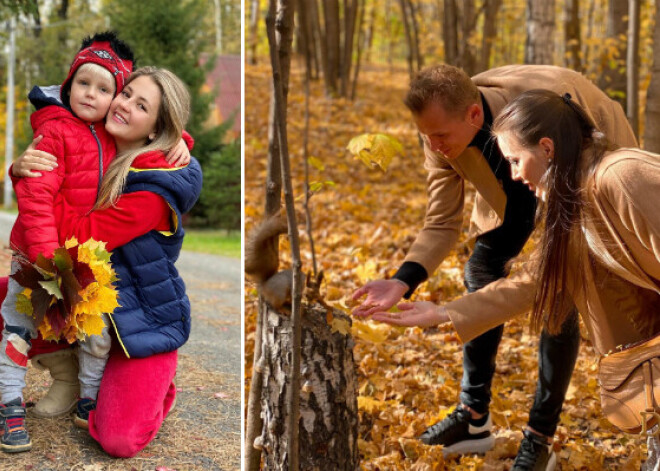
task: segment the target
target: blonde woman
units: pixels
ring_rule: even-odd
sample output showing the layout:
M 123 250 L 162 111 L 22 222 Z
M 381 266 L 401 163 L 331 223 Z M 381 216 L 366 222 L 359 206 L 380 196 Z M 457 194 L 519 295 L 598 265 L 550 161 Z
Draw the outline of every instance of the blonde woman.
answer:
M 87 418 L 90 433 L 110 455 L 120 457 L 134 456 L 154 438 L 173 403 L 176 393 L 173 381 L 177 363 L 177 349 L 186 342 L 190 331 L 190 304 L 185 292 L 185 287 L 174 265 L 180 251 L 184 235 L 180 216 L 192 208 L 201 190 L 202 176 L 199 164 L 194 158 L 185 167 L 176 167 L 166 162 L 165 155 L 179 140 L 189 115 L 190 99 L 184 84 L 172 73 L 163 69 L 144 67 L 134 72 L 121 93 L 112 102 L 106 120 L 105 129 L 116 141 L 117 155 L 104 176 L 95 210 L 84 217 L 65 204 L 55 208 L 61 241 L 74 236 L 83 241 L 91 237 L 105 241 L 112 252 L 112 263 L 118 275 L 119 307 L 111 316 L 114 329 L 113 345 L 99 390 L 97 403 L 90 401 L 77 411 L 82 423 Z M 191 148 L 192 139 L 184 135 Z

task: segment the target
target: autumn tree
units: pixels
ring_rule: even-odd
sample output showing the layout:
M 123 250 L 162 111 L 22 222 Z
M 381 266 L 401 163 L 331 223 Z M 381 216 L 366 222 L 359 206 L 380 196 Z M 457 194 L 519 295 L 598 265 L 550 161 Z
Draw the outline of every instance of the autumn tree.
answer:
M 213 50 L 212 35 L 197 35 L 198 25 L 203 23 L 209 9 L 208 0 L 187 0 L 183 2 L 171 2 L 167 0 L 153 0 L 149 2 L 135 2 L 131 0 L 114 0 L 106 5 L 104 12 L 110 20 L 110 24 L 133 49 L 140 65 L 153 65 L 171 70 L 187 85 L 191 96 L 191 111 L 187 130 L 195 139 L 194 155 L 198 158 L 205 173 L 211 157 L 222 153 L 223 135 L 229 126 L 208 126 L 207 122 L 211 112 L 210 106 L 214 98 L 214 93 L 205 91 L 204 86 L 207 75 L 215 63 L 212 59 L 202 66 L 201 53 Z M 209 217 L 209 212 L 213 212 L 214 201 L 208 200 L 203 196 L 190 214 L 197 220 L 207 225 L 215 218 Z M 217 187 L 219 181 L 206 179 L 205 186 Z M 210 176 L 219 174 L 211 171 Z
M 484 24 L 480 60 L 478 70 L 481 71 L 487 70 L 490 66 L 492 48 L 496 38 L 497 32 L 497 25 L 496 21 L 500 7 L 502 6 L 502 0 L 484 0 Z
M 581 50 L 581 37 L 580 33 L 581 29 L 579 13 L 579 0 L 566 0 L 564 7 L 564 36 L 565 42 L 564 65 L 568 68 L 581 72 L 582 71 Z
M 407 58 L 409 73 L 411 77 L 423 67 L 423 59 L 420 55 L 419 30 L 416 14 L 416 10 L 412 0 L 399 0 L 407 45 Z
M 255 349 L 246 432 L 246 463 L 249 470 L 258 469 L 262 458 L 266 469 L 280 470 L 321 469 L 354 470 L 357 466 L 357 395 L 350 329 L 350 319 L 340 311 L 328 309 L 323 305 L 313 306 L 318 299 L 318 280 L 313 296 L 306 295 L 306 303 L 302 305 L 302 278 L 299 242 L 293 196 L 287 134 L 286 109 L 289 74 L 289 60 L 283 63 L 280 58 L 290 58 L 293 26 L 293 4 L 286 0 L 270 0 L 266 21 L 273 77 L 269 137 L 278 144 L 269 147 L 266 192 L 266 215 L 272 215 L 279 210 L 283 188 L 291 248 L 292 274 L 290 309 L 272 306 L 265 294 L 260 300 L 255 341 Z M 257 250 L 249 244 L 246 250 Z
M 527 0 L 527 39 L 525 45 L 525 53 L 524 62 L 527 64 L 553 64 L 553 58 L 554 48 L 553 35 L 555 27 L 555 0 Z

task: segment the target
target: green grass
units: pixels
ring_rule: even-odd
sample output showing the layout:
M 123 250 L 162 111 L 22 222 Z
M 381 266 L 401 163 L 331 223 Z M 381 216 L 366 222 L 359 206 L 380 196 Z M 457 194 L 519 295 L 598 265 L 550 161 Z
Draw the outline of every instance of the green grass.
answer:
M 240 258 L 241 254 L 241 237 L 240 232 L 229 232 L 221 230 L 186 229 L 183 246 L 183 250 L 220 255 L 229 257 Z

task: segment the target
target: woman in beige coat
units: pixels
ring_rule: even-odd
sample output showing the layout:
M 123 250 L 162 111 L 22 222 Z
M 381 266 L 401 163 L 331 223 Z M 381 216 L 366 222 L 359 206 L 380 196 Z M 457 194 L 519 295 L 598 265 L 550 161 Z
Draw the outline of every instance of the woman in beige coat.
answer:
M 428 302 L 402 303 L 399 313 L 376 312 L 372 319 L 393 324 L 428 326 L 451 321 L 464 342 L 517 315 L 531 311 L 532 326 L 557 333 L 573 302 L 581 314 L 596 350 L 603 354 L 622 346 L 648 339 L 660 331 L 660 179 L 660 156 L 632 148 L 614 150 L 577 103 L 568 94 L 561 96 L 549 91 L 533 90 L 521 95 L 509 104 L 494 122 L 493 131 L 505 158 L 511 163 L 512 177 L 527 184 L 546 203 L 538 209 L 545 222 L 536 253 L 524 264 L 524 268 L 506 279 L 499 280 L 478 291 L 441 306 Z

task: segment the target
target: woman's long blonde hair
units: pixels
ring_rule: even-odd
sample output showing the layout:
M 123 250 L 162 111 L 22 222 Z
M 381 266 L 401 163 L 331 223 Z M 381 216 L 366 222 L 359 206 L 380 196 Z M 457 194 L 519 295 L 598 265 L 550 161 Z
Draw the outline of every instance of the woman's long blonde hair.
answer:
M 161 151 L 166 152 L 175 146 L 181 138 L 185 126 L 188 120 L 190 111 L 190 95 L 184 83 L 174 74 L 168 70 L 154 67 L 143 67 L 133 72 L 126 84 L 127 85 L 140 76 L 147 76 L 157 85 L 161 93 L 161 99 L 155 126 L 155 137 L 152 141 L 145 135 L 145 146 L 129 150 L 118 155 L 110 165 L 103 179 L 96 204 L 94 209 L 103 209 L 115 204 L 123 190 L 128 173 L 135 159 L 141 154 L 152 151 Z

